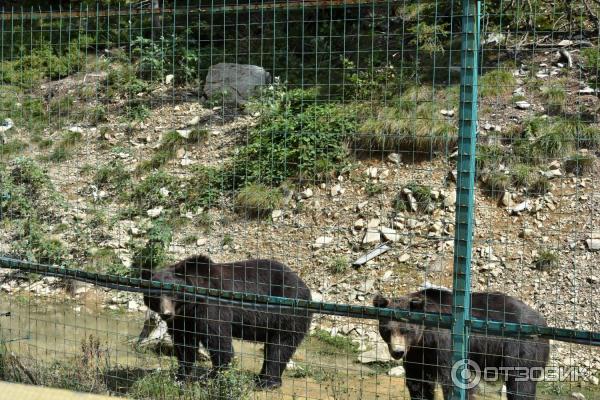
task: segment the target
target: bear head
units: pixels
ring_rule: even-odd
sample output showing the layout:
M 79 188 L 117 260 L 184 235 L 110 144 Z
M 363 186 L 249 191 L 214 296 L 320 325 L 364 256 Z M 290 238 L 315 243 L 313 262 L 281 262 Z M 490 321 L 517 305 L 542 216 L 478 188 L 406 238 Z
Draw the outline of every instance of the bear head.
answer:
M 411 347 L 419 344 L 423 338 L 424 326 L 400 321 L 395 321 L 389 318 L 383 317 L 379 317 L 379 332 L 382 338 L 387 344 L 390 354 L 395 360 L 403 359 Z M 417 294 L 390 299 L 377 294 L 373 300 L 373 306 L 381 308 L 394 308 L 420 312 L 425 311 L 425 298 Z
M 171 292 L 166 291 L 160 295 L 152 294 L 144 294 L 144 304 L 151 310 L 155 312 L 166 322 L 172 320 L 175 316 L 182 315 L 180 308 L 183 306 L 183 301 L 178 301 Z M 186 283 L 185 278 L 177 274 L 170 270 L 164 270 L 152 273 L 150 270 L 141 270 L 141 278 L 154 281 L 159 281 L 169 283 L 185 285 Z

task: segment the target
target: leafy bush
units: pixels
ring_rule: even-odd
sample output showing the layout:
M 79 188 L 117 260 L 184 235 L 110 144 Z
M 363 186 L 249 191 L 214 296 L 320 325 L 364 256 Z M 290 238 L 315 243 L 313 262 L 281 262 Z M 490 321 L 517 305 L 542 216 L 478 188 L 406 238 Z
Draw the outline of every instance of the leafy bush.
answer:
M 431 188 L 427 186 L 413 183 L 406 186 L 406 189 L 410 190 L 412 196 L 416 202 L 417 211 L 431 213 L 435 205 L 432 197 Z M 396 211 L 401 212 L 411 210 L 411 208 L 408 195 L 402 191 L 398 193 L 393 202 L 393 206 Z
M 236 196 L 235 201 L 235 208 L 237 212 L 250 217 L 265 217 L 273 210 L 281 206 L 282 198 L 282 193 L 277 189 L 272 189 L 262 184 L 249 184 L 240 190 Z
M 125 168 L 123 162 L 117 159 L 109 162 L 101 166 L 95 174 L 93 182 L 99 188 L 108 189 L 121 190 L 130 184 L 131 180 L 130 173 Z
M 534 263 L 535 268 L 543 271 L 553 269 L 559 266 L 559 258 L 557 254 L 551 251 L 547 250 L 542 250 L 539 254 L 535 260 Z
M 329 264 L 328 269 L 332 274 L 338 274 L 343 273 L 348 270 L 349 264 L 348 259 L 344 256 L 336 256 L 331 260 Z
M 200 165 L 194 165 L 191 169 L 191 175 L 185 184 L 183 191 L 182 199 L 187 209 L 191 210 L 200 207 L 210 207 L 216 204 L 222 192 L 228 188 L 227 184 L 226 177 L 222 170 L 212 167 L 208 167 Z
M 123 275 L 132 275 L 136 276 L 141 269 L 154 271 L 164 265 L 168 261 L 167 251 L 173 237 L 173 233 L 171 228 L 164 219 L 157 219 L 152 225 L 146 234 L 147 242 L 141 246 L 134 246 L 132 270 L 120 274 Z
M 484 74 L 479 81 L 479 92 L 482 97 L 495 97 L 509 95 L 513 91 L 516 84 L 516 80 L 511 71 L 502 69 L 497 69 Z
M 163 171 L 159 171 L 149 175 L 143 180 L 133 187 L 129 197 L 133 204 L 135 212 L 139 214 L 145 214 L 146 211 L 152 208 L 161 206 L 170 209 L 175 207 L 180 203 L 176 194 L 178 193 L 181 183 L 177 178 Z M 165 189 L 167 193 L 165 196 Z
M 485 192 L 491 197 L 496 198 L 500 196 L 510 187 L 511 181 L 511 176 L 502 171 L 493 170 L 485 177 L 484 184 Z
M 233 162 L 232 174 L 234 187 L 239 187 L 249 183 L 262 183 L 268 185 L 276 185 L 288 178 L 297 178 L 301 180 L 320 180 L 344 166 L 347 154 L 343 141 L 348 134 L 356 131 L 356 115 L 351 106 L 341 104 L 310 102 L 306 99 L 315 98 L 315 91 L 297 90 L 286 90 L 276 85 L 263 104 L 255 104 L 251 106 L 260 111 L 260 119 L 258 125 L 250 132 L 248 143 L 240 149 Z

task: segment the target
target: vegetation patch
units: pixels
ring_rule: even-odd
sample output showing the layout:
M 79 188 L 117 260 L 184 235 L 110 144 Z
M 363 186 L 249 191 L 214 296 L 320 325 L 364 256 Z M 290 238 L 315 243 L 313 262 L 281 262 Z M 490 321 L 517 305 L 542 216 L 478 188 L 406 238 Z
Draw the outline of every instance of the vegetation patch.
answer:
M 164 134 L 160 145 L 149 160 L 143 161 L 138 168 L 138 172 L 147 171 L 160 168 L 175 157 L 177 149 L 187 143 L 198 143 L 204 140 L 208 136 L 208 132 L 206 130 L 194 129 L 190 131 L 186 137 L 176 131 L 170 131 Z
M 429 213 L 433 212 L 435 207 L 435 203 L 432 197 L 431 188 L 427 186 L 414 183 L 411 183 L 398 193 L 393 201 L 393 207 L 397 212 L 414 211 Z
M 120 191 L 122 190 L 131 184 L 131 174 L 127 171 L 123 162 L 117 159 L 109 162 L 101 166 L 97 171 L 93 179 L 93 183 L 99 188 L 104 189 L 108 189 Z
M 328 331 L 318 329 L 311 335 L 315 338 L 322 344 L 318 352 L 324 355 L 346 355 L 358 353 L 358 345 L 349 338 L 345 336 L 339 335 L 332 336 Z
M 534 263 L 534 267 L 539 270 L 545 271 L 557 268 L 559 265 L 559 259 L 558 255 L 554 252 L 547 250 L 542 250 L 535 259 Z
M 77 131 L 67 131 L 62 134 L 61 140 L 55 145 L 53 149 L 47 157 L 47 160 L 53 162 L 61 162 L 66 160 L 70 158 L 72 149 L 82 138 L 81 132 Z
M 334 258 L 330 260 L 328 267 L 329 272 L 333 274 L 341 274 L 347 271 L 349 267 L 349 262 L 347 257 L 343 256 L 335 256 Z
M 516 85 L 516 80 L 511 71 L 503 69 L 499 69 L 488 72 L 479 78 L 479 94 L 483 97 L 496 97 L 508 95 L 513 92 Z
M 570 156 L 565 160 L 564 165 L 566 172 L 575 174 L 576 175 L 581 175 L 592 172 L 594 168 L 596 156 L 595 158 L 593 155 L 587 154 L 582 154 L 578 153 Z
M 280 189 L 273 189 L 261 184 L 249 184 L 240 190 L 235 197 L 235 210 L 239 213 L 246 216 L 259 218 L 267 216 L 275 209 L 280 207 L 282 202 L 282 195 Z

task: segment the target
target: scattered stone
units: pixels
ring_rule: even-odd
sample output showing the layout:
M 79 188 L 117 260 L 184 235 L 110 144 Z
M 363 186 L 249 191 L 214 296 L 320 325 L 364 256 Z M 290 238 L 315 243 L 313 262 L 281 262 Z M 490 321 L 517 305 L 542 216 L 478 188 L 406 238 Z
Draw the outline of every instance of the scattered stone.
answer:
M 487 124 L 484 124 L 483 129 L 487 131 L 492 130 L 493 127 L 494 126 L 489 123 L 485 123 Z
M 358 362 L 363 364 L 378 363 L 383 363 L 392 361 L 392 358 L 387 347 L 386 343 L 377 342 L 373 348 L 358 355 Z
M 366 223 L 364 219 L 359 219 L 354 222 L 354 225 L 353 225 L 356 230 L 362 230 L 366 225 Z
M 593 385 L 598 386 L 600 383 L 600 379 L 598 377 L 594 376 L 590 376 L 589 378 L 589 382 Z
M 84 132 L 83 128 L 78 126 L 71 126 L 73 127 L 69 127 L 68 130 L 69 132 L 83 134 Z
M 380 223 L 380 220 L 376 218 L 372 218 L 374 219 L 370 219 L 367 224 L 367 228 L 375 228 L 379 227 Z
M 573 43 L 573 41 L 565 39 L 563 40 L 561 40 L 557 45 L 560 47 L 564 47 L 571 46 Z
M 292 360 L 289 360 L 286 366 L 286 369 L 289 370 L 295 370 L 299 368 L 297 364 Z
M 450 191 L 446 196 L 443 201 L 443 205 L 446 207 L 451 207 L 455 205 L 456 203 L 456 192 L 454 191 Z
M 401 162 L 402 158 L 400 154 L 396 153 L 392 153 L 388 155 L 387 159 L 391 162 L 397 164 L 398 164 Z
M 128 310 L 131 311 L 137 311 L 139 308 L 139 304 L 134 300 L 129 300 L 128 303 Z
M 586 86 L 586 87 L 578 91 L 578 94 L 589 95 L 595 94 L 596 92 L 596 90 L 588 86 Z
M 363 244 L 375 243 L 380 241 L 380 233 L 378 229 L 370 228 L 369 227 L 366 231 L 362 241 Z
M 381 279 L 384 283 L 385 282 L 389 281 L 393 274 L 393 271 L 389 270 L 385 272 Z
M 455 111 L 453 109 L 445 110 L 447 109 L 443 109 L 439 111 L 441 112 L 440 113 L 445 116 L 449 117 L 453 117 L 455 115 Z
M 173 81 L 174 80 L 174 76 L 173 74 L 170 74 L 166 75 L 165 79 L 165 83 L 166 85 L 170 85 Z
M 506 207 L 509 208 L 512 206 L 512 195 L 510 192 L 506 191 L 505 191 L 501 199 L 501 204 Z
M 334 197 L 338 195 L 343 194 L 345 190 L 342 188 L 340 184 L 335 184 L 331 189 L 331 196 Z
M 517 205 L 510 210 L 512 214 L 517 214 L 530 209 L 531 207 L 531 202 L 528 200 L 526 200 L 521 203 Z
M 525 228 L 520 232 L 519 237 L 522 238 L 527 238 L 532 237 L 534 232 L 533 229 L 529 228 Z
M 392 377 L 401 377 L 405 376 L 405 371 L 403 367 L 404 366 L 398 366 L 389 370 L 387 374 Z
M 185 139 L 189 139 L 190 135 L 192 131 L 193 130 L 187 129 L 179 129 L 181 130 L 176 130 L 176 131 L 181 137 Z
M 589 251 L 600 251 L 600 235 L 596 234 L 592 234 L 592 236 L 586 240 L 586 243 Z
M 170 195 L 170 191 L 165 187 L 163 187 L 159 189 L 159 193 L 164 197 L 168 197 Z
M 525 110 L 529 109 L 531 106 L 531 104 L 526 101 L 517 101 L 516 104 L 516 106 L 518 109 Z
M 163 207 L 162 206 L 158 206 L 158 207 L 151 209 L 147 210 L 147 215 L 152 218 L 155 218 L 161 215 L 163 211 Z
M 315 248 L 320 248 L 325 246 L 329 244 L 333 241 L 333 237 L 323 236 L 318 238 L 317 238 L 313 246 Z
M 582 393 L 578 392 L 574 392 L 570 394 L 572 399 L 581 400 L 586 400 L 586 398 Z
M 279 209 L 275 209 L 277 210 L 273 210 L 271 214 L 271 218 L 274 220 L 276 220 L 282 217 L 283 213 L 283 211 Z
M 200 121 L 200 117 L 199 116 L 195 116 L 187 122 L 188 127 L 189 126 L 193 126 L 197 125 Z
M 394 229 L 387 227 L 381 227 L 380 230 L 381 234 L 383 235 L 385 239 L 393 242 L 396 241 L 400 240 L 401 236 L 399 233 L 397 233 Z
M 365 202 L 361 202 L 356 205 L 356 210 L 359 212 L 363 210 L 368 204 L 368 201 L 363 201 Z
M 370 178 L 377 178 L 378 173 L 378 169 L 375 167 L 369 167 L 365 172 L 366 175 Z
M 215 96 L 222 97 L 224 101 L 239 104 L 245 104 L 250 97 L 255 94 L 256 90 L 262 86 L 269 84 L 271 80 L 271 76 L 266 70 L 259 66 L 230 63 L 220 63 L 210 67 L 205 80 L 204 92 L 209 99 Z
M 407 253 L 404 253 L 399 257 L 398 262 L 403 263 L 409 261 L 410 257 L 411 256 Z
M 560 170 L 558 169 L 553 169 L 549 170 L 540 172 L 542 173 L 540 174 L 548 179 L 553 179 L 553 178 L 562 176 L 562 174 Z
M 301 196 L 303 199 L 307 199 L 312 197 L 313 196 L 313 192 L 312 189 L 308 188 L 305 189 L 305 190 L 301 192 Z

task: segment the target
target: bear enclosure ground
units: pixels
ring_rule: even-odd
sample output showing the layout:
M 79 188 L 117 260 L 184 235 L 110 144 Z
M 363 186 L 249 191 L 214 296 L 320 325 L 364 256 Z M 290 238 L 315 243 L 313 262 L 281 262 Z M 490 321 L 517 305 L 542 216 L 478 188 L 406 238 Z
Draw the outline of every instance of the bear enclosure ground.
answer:
M 137 276 L 141 267 L 160 268 L 194 254 L 208 254 L 216 263 L 266 257 L 285 263 L 309 285 L 314 300 L 368 306 L 377 292 L 396 298 L 430 284 L 452 288 L 460 63 L 461 2 L 405 2 L 241 3 L 206 4 L 193 1 L 79 1 L 46 11 L 44 1 L 7 2 L 0 13 L 0 255 L 119 276 Z M 475 291 L 499 291 L 521 299 L 557 327 L 600 332 L 600 276 L 599 85 L 600 50 L 598 37 L 599 3 L 595 0 L 528 1 L 483 2 L 472 280 Z M 235 340 L 234 370 L 211 380 L 203 377 L 211 363 L 201 356 L 196 366 L 197 381 L 179 387 L 172 377 L 177 368 L 169 334 L 149 313 L 140 295 L 104 289 L 79 282 L 0 269 L 0 312 L 11 312 L 0 318 L 0 378 L 4 380 L 144 399 L 277 399 L 408 399 L 401 362 L 392 359 L 374 321 L 315 315 L 309 335 L 288 364 L 281 389 L 261 392 L 251 382 L 262 366 L 262 345 Z M 550 366 L 580 368 L 584 373 L 572 382 L 540 382 L 538 399 L 600 398 L 600 352 L 597 348 L 551 341 Z M 480 385 L 478 399 L 504 399 L 501 382 Z M 358 267 L 352 263 L 384 242 L 388 250 Z

